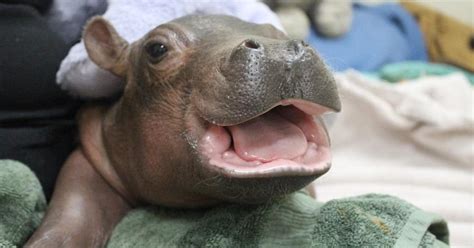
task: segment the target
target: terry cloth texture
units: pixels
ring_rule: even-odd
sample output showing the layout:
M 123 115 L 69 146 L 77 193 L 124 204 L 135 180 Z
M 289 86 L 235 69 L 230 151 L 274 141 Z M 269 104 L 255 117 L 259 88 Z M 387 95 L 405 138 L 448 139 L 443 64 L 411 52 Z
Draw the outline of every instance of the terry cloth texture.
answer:
M 10 160 L 0 160 L 0 248 L 8 248 L 19 247 L 26 242 L 29 236 L 41 222 L 46 203 L 39 181 L 30 169 L 24 165 L 18 162 Z
M 278 28 L 282 29 L 277 16 L 264 4 L 253 0 L 177 0 L 173 1 L 165 0 L 110 0 L 106 11 L 104 17 L 113 24 L 119 34 L 128 42 L 132 42 L 140 38 L 152 29 L 161 24 L 182 16 L 190 14 L 223 14 L 235 16 L 246 21 L 257 23 L 269 23 L 274 25 Z M 89 59 L 82 41 L 71 49 L 68 55 L 63 61 L 57 75 L 57 82 L 64 89 L 75 95 L 85 98 L 96 98 L 112 96 L 123 88 L 123 81 L 109 72 L 101 69 L 97 66 Z
M 441 76 L 428 76 L 398 84 L 393 84 L 378 80 L 371 79 L 353 71 L 336 75 L 342 103 L 342 111 L 329 129 L 332 145 L 333 165 L 329 174 L 315 181 L 315 190 L 319 201 L 325 201 L 369 193 L 391 194 L 429 211 L 438 213 L 447 220 L 450 231 L 450 242 L 453 247 L 474 247 L 474 201 L 474 190 L 472 182 L 474 175 L 474 125 L 473 106 L 474 92 L 467 79 L 463 74 L 457 73 Z
M 383 66 L 380 70 L 376 75 L 382 79 L 391 82 L 404 82 L 415 79 L 425 76 L 440 76 L 460 72 L 468 79 L 471 85 L 474 85 L 474 74 L 470 72 L 457 67 L 445 64 L 433 63 L 426 62 L 420 61 L 407 61 L 403 62 L 390 64 Z
M 44 16 L 48 23 L 49 27 L 61 37 L 66 43 L 68 47 L 72 47 L 76 43 L 80 41 L 83 27 L 88 19 L 93 16 L 103 14 L 107 7 L 107 0 L 55 0 Z
M 38 176 L 47 196 L 51 194 L 58 173 L 65 159 L 70 153 L 74 146 L 75 125 L 74 119 L 77 103 L 55 83 L 55 74 L 61 61 L 67 53 L 68 48 L 65 44 L 55 33 L 51 31 L 43 18 L 34 8 L 27 5 L 13 4 L 0 4 L 0 159 L 12 159 L 21 161 L 28 165 Z
M 321 204 L 302 192 L 297 192 L 283 199 L 267 204 L 255 206 L 245 206 L 234 204 L 228 204 L 205 210 L 182 210 L 154 207 L 136 209 L 130 212 L 116 227 L 107 246 L 112 248 L 139 247 L 143 248 L 152 247 L 401 247 L 448 247 L 449 238 L 446 224 L 439 216 L 421 210 L 412 205 L 397 198 L 385 195 L 368 195 L 336 200 Z M 0 247 L 20 246 L 33 231 L 45 207 L 40 185 L 33 174 L 22 164 L 5 160 L 0 162 Z
M 312 30 L 307 40 L 321 55 L 328 64 L 336 71 L 342 71 L 351 68 L 362 71 L 377 71 L 382 66 L 388 63 L 398 62 L 408 60 L 417 60 L 426 61 L 428 57 L 422 34 L 418 25 L 414 18 L 404 8 L 397 4 L 383 4 L 375 6 L 367 6 L 359 4 L 355 4 L 353 8 L 353 17 L 351 29 L 344 35 L 335 39 L 329 39 L 320 35 Z
M 469 26 L 441 13 L 424 6 L 408 1 L 404 2 L 402 2 L 403 6 L 415 16 L 422 30 L 431 61 L 452 64 L 466 69 L 474 73 L 474 28 Z

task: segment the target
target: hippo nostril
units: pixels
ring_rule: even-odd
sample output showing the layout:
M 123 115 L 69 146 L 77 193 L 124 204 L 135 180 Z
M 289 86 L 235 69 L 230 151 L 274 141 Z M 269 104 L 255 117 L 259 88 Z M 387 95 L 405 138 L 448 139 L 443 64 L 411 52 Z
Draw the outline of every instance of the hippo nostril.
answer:
M 248 40 L 243 41 L 241 45 L 250 49 L 259 49 L 261 47 L 259 43 L 257 41 L 250 39 L 246 39 Z
M 305 47 L 306 47 L 304 42 L 300 40 L 293 40 L 292 39 L 291 44 L 296 52 L 298 52 Z
M 293 52 L 296 54 L 294 55 L 300 56 L 305 53 L 305 51 L 309 45 L 305 42 L 301 40 L 290 40 L 288 43 L 288 49 L 293 50 Z

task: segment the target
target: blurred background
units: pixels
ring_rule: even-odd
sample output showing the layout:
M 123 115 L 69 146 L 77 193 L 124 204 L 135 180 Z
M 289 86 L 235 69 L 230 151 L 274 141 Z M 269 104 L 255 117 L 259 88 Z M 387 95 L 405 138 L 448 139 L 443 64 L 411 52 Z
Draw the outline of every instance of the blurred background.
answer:
M 289 36 L 298 39 L 305 39 L 316 48 L 334 70 L 341 71 L 350 68 L 363 71 L 375 71 L 390 63 L 405 61 L 428 61 L 452 64 L 470 71 L 474 70 L 473 64 L 474 36 L 473 1 L 469 0 L 437 1 L 394 1 L 358 0 L 354 1 L 346 0 L 329 1 L 317 0 L 313 1 L 301 0 L 286 1 L 282 0 L 266 0 L 265 2 L 276 12 Z
M 469 25 L 474 26 L 474 20 L 473 16 L 474 6 L 474 0 L 412 0 L 411 2 L 419 3 L 454 18 L 464 23 Z M 360 0 L 360 2 L 370 5 L 383 3 L 400 2 L 395 0 Z

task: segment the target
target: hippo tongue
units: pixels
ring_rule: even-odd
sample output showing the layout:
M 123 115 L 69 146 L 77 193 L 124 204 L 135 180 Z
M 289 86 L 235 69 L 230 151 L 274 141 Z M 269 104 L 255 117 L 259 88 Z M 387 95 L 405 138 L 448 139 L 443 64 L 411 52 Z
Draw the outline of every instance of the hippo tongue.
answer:
M 304 154 L 307 148 L 307 140 L 302 130 L 296 125 L 286 120 L 274 111 L 271 111 L 263 115 L 241 124 L 229 127 L 230 131 L 232 135 L 235 152 L 243 159 L 249 161 L 256 160 L 266 162 L 278 159 L 293 159 Z

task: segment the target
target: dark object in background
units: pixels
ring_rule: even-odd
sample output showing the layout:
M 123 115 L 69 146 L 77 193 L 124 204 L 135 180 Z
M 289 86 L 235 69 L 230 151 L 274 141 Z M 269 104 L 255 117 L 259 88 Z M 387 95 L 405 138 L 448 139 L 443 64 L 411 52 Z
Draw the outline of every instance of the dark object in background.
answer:
M 469 41 L 469 45 L 470 49 L 474 51 L 474 34 L 472 35 L 471 36 Z
M 66 55 L 69 48 L 54 32 L 49 29 L 47 23 L 35 8 L 30 6 L 18 4 L 0 4 L 0 149 L 0 159 L 12 159 L 20 161 L 29 166 L 37 175 L 48 199 L 51 195 L 57 175 L 64 161 L 74 147 L 75 126 L 74 118 L 78 103 L 61 90 L 55 82 L 55 75 L 61 61 Z

